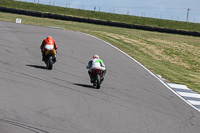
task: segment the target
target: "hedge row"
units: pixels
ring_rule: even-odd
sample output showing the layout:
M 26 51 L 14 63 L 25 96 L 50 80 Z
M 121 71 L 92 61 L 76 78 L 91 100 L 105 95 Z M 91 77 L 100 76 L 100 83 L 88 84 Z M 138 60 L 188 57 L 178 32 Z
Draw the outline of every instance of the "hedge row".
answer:
M 16 9 L 4 7 L 0 7 L 0 11 L 2 12 L 6 12 L 11 13 L 25 15 L 37 17 L 48 18 L 63 20 L 70 21 L 82 22 L 95 24 L 111 26 L 122 27 L 127 28 L 138 29 L 152 31 L 167 33 L 171 33 L 185 35 L 196 36 L 200 36 L 200 32 L 193 32 L 189 31 L 179 30 L 164 28 L 155 27 L 147 26 L 138 25 L 122 23 L 116 22 L 106 21 L 83 18 L 61 15 L 49 13 L 45 13 L 33 11 L 24 10 L 20 9 Z

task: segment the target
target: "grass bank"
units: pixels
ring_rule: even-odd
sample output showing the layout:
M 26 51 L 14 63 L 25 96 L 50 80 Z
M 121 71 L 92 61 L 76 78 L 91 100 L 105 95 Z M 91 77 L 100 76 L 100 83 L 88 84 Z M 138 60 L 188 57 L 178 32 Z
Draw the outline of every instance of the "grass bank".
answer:
M 62 27 L 67 30 L 79 31 L 90 34 L 106 41 L 110 43 L 119 48 L 133 57 L 153 72 L 160 75 L 164 78 L 173 83 L 178 83 L 186 85 L 193 90 L 200 93 L 200 44 L 200 38 L 198 37 L 187 36 L 170 34 L 153 32 L 137 30 L 124 28 L 112 27 L 90 24 L 65 21 L 43 18 L 39 18 L 27 16 L 4 13 L 0 13 L 0 20 L 3 21 L 15 22 L 15 18 L 21 18 L 23 24 L 43 26 L 51 26 Z
M 106 13 L 95 11 L 91 11 L 76 9 L 60 7 L 45 5 L 30 3 L 23 2 L 10 0 L 0 0 L 0 6 L 4 7 L 8 7 L 13 8 L 30 10 L 34 11 L 47 12 L 57 14 L 72 16 L 87 18 L 102 20 L 108 21 L 121 22 L 130 24 L 143 25 L 155 27 L 167 28 L 174 29 L 190 31 L 195 31 L 200 32 L 200 24 L 198 23 L 194 23 L 175 21 L 165 20 L 152 18 L 142 17 L 133 16 L 125 15 L 114 14 L 110 13 Z

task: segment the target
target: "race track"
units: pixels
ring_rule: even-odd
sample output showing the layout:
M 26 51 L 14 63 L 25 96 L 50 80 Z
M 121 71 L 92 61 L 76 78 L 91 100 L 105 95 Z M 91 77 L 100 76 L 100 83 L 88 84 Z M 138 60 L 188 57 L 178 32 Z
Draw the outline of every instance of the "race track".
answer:
M 0 133 L 200 133 L 200 113 L 185 102 L 172 92 L 157 79 L 137 63 L 132 60 L 122 53 L 102 41 L 89 36 L 82 33 L 57 29 L 48 28 L 24 25 L 0 21 L 0 115 Z M 89 81 L 89 77 L 86 68 L 87 63 L 96 52 L 104 61 L 108 70 L 100 90 L 94 89 Z M 50 34 L 58 43 L 58 50 L 57 61 L 52 70 L 45 70 L 45 64 L 40 60 L 42 59 L 39 47 L 43 39 Z

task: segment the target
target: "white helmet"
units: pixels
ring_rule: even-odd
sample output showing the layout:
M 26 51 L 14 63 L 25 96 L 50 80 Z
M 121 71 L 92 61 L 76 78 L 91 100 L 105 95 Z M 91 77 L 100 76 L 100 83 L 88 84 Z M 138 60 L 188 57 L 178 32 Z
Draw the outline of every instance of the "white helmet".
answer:
M 96 59 L 94 58 L 99 59 L 99 57 L 96 53 L 93 57 L 93 59 Z

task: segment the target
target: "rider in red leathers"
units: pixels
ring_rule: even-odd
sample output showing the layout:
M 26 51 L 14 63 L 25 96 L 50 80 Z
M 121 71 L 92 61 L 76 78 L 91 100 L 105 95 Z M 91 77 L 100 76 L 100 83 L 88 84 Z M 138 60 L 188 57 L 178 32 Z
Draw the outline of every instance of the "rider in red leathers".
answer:
M 56 58 L 57 48 L 58 48 L 55 40 L 51 38 L 53 37 L 49 36 L 45 38 L 42 43 L 40 47 L 42 53 L 43 59 L 42 57 L 42 61 L 44 61 L 44 57 L 45 53 L 47 50 L 46 48 L 45 50 L 45 45 L 53 45 L 54 48 L 52 49 L 55 50 L 55 60 L 56 62 Z

